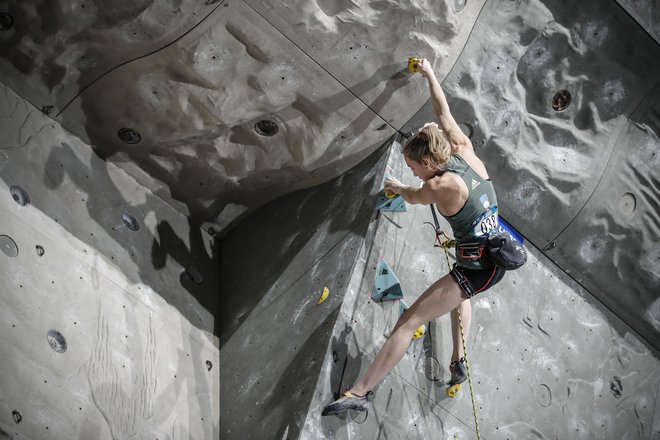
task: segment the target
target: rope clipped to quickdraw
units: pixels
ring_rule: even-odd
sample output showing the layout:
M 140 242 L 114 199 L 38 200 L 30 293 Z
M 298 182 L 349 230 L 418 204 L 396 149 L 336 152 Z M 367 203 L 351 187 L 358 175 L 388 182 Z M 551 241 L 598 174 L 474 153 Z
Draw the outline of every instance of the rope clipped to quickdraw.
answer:
M 475 428 L 478 440 L 480 440 L 480 435 L 476 405 L 468 358 L 461 315 L 460 306 L 456 308 L 457 313 L 462 344 L 464 352 L 465 363 L 466 367 L 470 392 L 473 411 L 475 422 Z M 435 245 L 444 249 L 448 267 L 450 267 L 450 262 L 448 249 L 454 247 L 456 243 L 455 239 L 451 238 L 445 233 L 441 229 L 435 212 L 434 205 L 430 205 L 434 220 L 435 226 L 435 231 L 437 244 Z M 441 234 L 445 236 L 445 240 L 440 239 Z

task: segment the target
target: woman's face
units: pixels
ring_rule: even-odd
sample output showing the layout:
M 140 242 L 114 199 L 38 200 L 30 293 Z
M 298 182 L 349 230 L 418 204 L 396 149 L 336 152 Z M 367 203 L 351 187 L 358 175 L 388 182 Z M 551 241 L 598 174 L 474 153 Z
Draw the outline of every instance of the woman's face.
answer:
M 418 162 L 409 158 L 404 155 L 405 162 L 412 171 L 415 176 L 425 181 L 430 179 L 435 176 L 436 170 L 431 167 L 431 162 L 429 158 L 423 158 L 422 162 Z

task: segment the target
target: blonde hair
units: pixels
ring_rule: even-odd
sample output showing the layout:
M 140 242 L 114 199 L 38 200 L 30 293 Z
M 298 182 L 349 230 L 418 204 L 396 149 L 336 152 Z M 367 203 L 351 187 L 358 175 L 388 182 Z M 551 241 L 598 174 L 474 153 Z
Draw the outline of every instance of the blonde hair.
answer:
M 405 144 L 403 150 L 404 155 L 410 159 L 420 163 L 424 157 L 428 157 L 434 165 L 438 167 L 442 170 L 446 169 L 451 156 L 451 147 L 448 139 L 444 131 L 434 124 L 431 124 L 424 127 L 410 139 Z

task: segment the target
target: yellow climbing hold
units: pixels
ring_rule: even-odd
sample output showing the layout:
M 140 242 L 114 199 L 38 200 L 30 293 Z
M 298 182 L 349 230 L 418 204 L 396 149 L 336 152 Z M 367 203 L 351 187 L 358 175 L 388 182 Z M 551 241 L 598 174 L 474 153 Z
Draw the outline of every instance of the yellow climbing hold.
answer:
M 426 328 L 424 324 L 417 328 L 417 329 L 413 336 L 413 339 L 418 339 L 424 336 L 426 329 Z
M 448 396 L 454 398 L 461 388 L 461 384 L 455 384 L 455 385 L 448 387 L 446 391 Z
M 325 301 L 328 298 L 329 294 L 330 293 L 328 288 L 326 287 L 325 286 L 323 292 L 321 295 L 317 303 L 317 305 L 319 305 Z
M 395 197 L 396 195 L 397 194 L 392 191 L 393 190 L 385 189 L 384 192 L 385 197 L 389 199 L 391 199 Z
M 416 73 L 420 71 L 420 66 L 422 62 L 422 61 L 419 57 L 411 56 L 410 55 L 408 62 L 408 70 L 412 73 Z

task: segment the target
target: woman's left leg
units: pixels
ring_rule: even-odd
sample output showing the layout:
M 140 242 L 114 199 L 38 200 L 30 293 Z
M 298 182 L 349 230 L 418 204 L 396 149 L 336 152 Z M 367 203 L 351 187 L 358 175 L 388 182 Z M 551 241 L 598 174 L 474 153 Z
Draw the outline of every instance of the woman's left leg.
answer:
M 463 339 L 467 342 L 469 332 L 471 323 L 471 319 L 472 313 L 470 300 L 466 299 L 455 309 L 451 311 L 452 336 L 453 346 L 451 361 L 457 361 L 465 356 L 463 344 Z M 460 323 L 462 326 L 462 330 L 463 338 L 461 336 L 461 327 L 459 324 L 458 314 L 460 310 L 460 317 L 461 315 Z
M 419 326 L 448 313 L 464 301 L 465 297 L 460 287 L 451 275 L 447 274 L 429 287 L 399 319 L 391 335 L 380 350 L 376 358 L 363 377 L 348 391 L 354 395 L 362 396 L 375 387 L 385 377 L 404 355 L 412 340 L 412 336 Z

